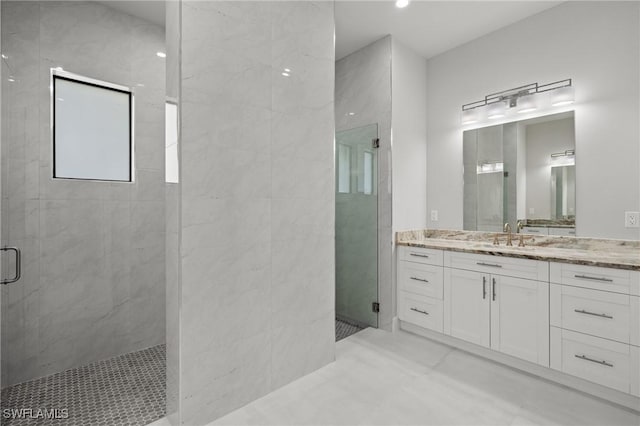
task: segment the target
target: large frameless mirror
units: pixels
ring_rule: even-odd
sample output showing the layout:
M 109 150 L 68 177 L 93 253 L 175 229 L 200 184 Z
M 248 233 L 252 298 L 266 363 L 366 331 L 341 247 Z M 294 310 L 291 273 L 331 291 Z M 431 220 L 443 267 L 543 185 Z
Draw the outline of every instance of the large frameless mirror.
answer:
M 523 224 L 526 232 L 550 235 L 575 235 L 576 202 L 575 197 L 575 140 L 574 111 L 465 131 L 463 135 L 464 185 L 464 230 L 500 232 L 506 222 L 514 225 L 518 222 Z

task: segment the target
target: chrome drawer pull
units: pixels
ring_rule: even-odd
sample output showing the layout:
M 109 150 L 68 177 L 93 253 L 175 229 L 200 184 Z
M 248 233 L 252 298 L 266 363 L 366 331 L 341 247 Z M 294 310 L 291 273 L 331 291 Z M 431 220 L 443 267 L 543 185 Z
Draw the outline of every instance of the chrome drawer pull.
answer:
M 613 319 L 613 317 L 609 315 L 605 314 L 601 314 L 595 313 L 580 309 L 575 309 L 574 312 L 582 314 L 590 315 L 594 316 L 601 317 L 609 319 Z
M 494 264 L 482 262 L 476 262 L 476 264 L 480 266 L 484 266 L 493 267 L 502 268 L 502 265 L 498 264 Z
M 417 309 L 412 307 L 412 308 L 409 309 L 411 310 L 425 315 L 429 315 L 429 313 L 425 311 Z
M 410 279 L 423 282 L 427 283 L 429 282 L 428 280 L 416 277 L 410 277 Z
M 492 278 L 492 300 L 495 301 L 496 299 L 496 278 Z
M 607 282 L 613 282 L 613 279 L 598 277 L 594 277 L 585 275 L 581 275 L 575 274 L 574 276 L 575 278 L 593 280 Z
M 609 367 L 613 367 L 614 365 L 609 363 L 604 360 L 601 360 L 601 361 L 590 358 L 584 355 L 577 355 L 576 353 L 575 357 L 581 359 L 592 362 Z
M 486 299 L 487 294 L 486 289 L 486 278 L 487 277 L 483 276 L 483 299 Z
M 410 253 L 411 256 L 421 257 L 425 258 L 429 258 L 429 255 L 419 254 L 414 253 Z

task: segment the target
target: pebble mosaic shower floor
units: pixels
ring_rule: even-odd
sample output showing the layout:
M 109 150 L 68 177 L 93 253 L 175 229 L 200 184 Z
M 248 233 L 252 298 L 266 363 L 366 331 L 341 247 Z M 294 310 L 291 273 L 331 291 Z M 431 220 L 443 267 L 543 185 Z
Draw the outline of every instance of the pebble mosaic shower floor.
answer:
M 339 341 L 356 333 L 362 330 L 362 328 L 356 325 L 337 319 L 336 318 L 335 327 L 336 341 Z
M 15 426 L 39 425 L 74 426 L 102 425 L 106 426 L 129 425 L 145 425 L 163 417 L 165 413 L 165 346 L 160 345 L 143 350 L 123 355 L 8 387 L 2 390 L 2 401 L 1 424 Z M 11 418 L 11 410 L 20 410 L 13 412 L 30 418 Z M 55 419 L 42 418 L 47 415 L 59 417 Z

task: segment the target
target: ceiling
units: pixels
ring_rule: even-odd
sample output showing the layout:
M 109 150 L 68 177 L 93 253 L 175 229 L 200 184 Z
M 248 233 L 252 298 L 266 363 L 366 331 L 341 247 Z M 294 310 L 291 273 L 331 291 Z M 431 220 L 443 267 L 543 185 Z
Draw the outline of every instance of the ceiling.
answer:
M 413 1 L 404 9 L 395 8 L 394 1 L 337 1 L 335 5 L 336 33 L 336 60 L 343 57 L 388 34 L 392 34 L 395 38 L 426 58 L 429 58 L 542 11 L 562 3 L 558 1 Z
M 431 57 L 547 9 L 563 2 L 557 1 L 446 1 L 414 0 L 404 9 L 396 8 L 393 0 L 364 1 L 337 0 L 335 4 L 336 34 L 336 60 L 341 58 L 388 34 L 392 34 L 395 38 L 426 58 Z M 164 25 L 164 2 L 149 0 L 113 0 L 99 2 L 126 13 L 142 18 L 160 25 Z

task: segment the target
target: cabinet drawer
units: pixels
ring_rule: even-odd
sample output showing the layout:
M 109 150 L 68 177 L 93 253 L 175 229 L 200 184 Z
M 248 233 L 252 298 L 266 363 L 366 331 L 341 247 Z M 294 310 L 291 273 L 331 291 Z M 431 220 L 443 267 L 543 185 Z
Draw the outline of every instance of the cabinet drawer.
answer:
M 638 295 L 640 287 L 638 272 L 626 270 L 583 265 L 571 264 L 552 262 L 550 265 L 550 281 L 553 283 L 569 285 L 599 290 Z
M 422 295 L 433 298 L 442 299 L 443 295 L 443 267 L 418 263 L 402 261 L 398 263 L 398 290 Z
M 530 227 L 526 226 L 521 229 L 521 232 L 525 234 L 542 235 L 549 235 L 548 228 L 544 227 Z
M 402 246 L 399 249 L 399 260 L 440 266 L 443 266 L 443 251 L 441 250 Z
M 498 256 L 464 253 L 446 251 L 444 257 L 445 266 L 453 268 L 469 270 L 499 275 L 542 281 L 548 281 L 548 262 L 502 256 Z
M 612 340 L 624 343 L 630 343 L 630 296 L 616 293 L 600 291 L 582 288 L 552 284 L 550 298 L 551 325 Z
M 398 291 L 398 316 L 401 321 L 405 321 L 416 325 L 442 333 L 443 329 L 443 301 L 441 300 L 430 298 L 420 295 L 402 291 Z
M 552 367 L 561 371 L 604 386 L 628 393 L 636 387 L 636 379 L 629 374 L 634 370 L 631 364 L 640 362 L 637 358 L 637 351 L 631 351 L 631 346 L 625 344 L 552 327 L 551 339 Z

